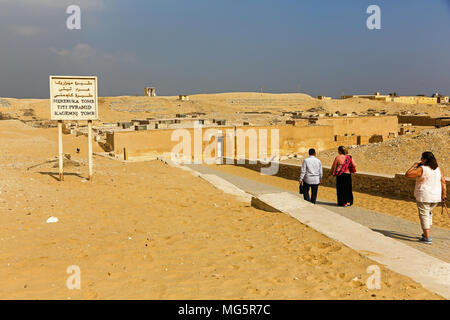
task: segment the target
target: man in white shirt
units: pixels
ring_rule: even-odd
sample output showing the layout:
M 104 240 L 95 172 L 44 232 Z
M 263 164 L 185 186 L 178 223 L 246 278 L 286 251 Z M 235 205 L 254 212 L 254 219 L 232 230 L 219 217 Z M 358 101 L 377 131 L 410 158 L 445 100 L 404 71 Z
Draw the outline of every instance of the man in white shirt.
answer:
M 317 199 L 318 187 L 322 180 L 323 174 L 322 164 L 320 160 L 316 156 L 316 152 L 314 149 L 310 149 L 308 153 L 309 153 L 309 157 L 304 160 L 302 165 L 300 179 L 300 184 L 303 184 L 304 194 L 304 200 L 311 202 L 315 204 Z M 311 197 L 308 193 L 311 188 Z

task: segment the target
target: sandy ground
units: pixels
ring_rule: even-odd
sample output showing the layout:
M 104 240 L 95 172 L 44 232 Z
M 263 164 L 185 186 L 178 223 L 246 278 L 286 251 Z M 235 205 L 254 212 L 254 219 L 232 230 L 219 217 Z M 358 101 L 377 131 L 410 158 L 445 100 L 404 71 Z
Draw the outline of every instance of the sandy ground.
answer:
M 419 225 L 420 221 L 418 215 L 417 207 L 415 202 L 375 196 L 358 192 L 354 192 L 355 206 L 399 217 L 410 221 L 415 222 Z M 223 165 L 219 166 L 213 165 L 214 169 L 245 177 L 251 179 L 286 190 L 294 192 L 298 192 L 298 181 L 290 180 L 279 177 L 262 175 L 258 172 L 246 168 L 228 165 Z M 450 229 L 450 220 L 447 216 L 441 215 L 441 207 L 434 209 L 433 224 L 440 227 Z M 320 186 L 318 196 L 320 198 L 328 201 L 337 202 L 336 193 L 336 189 L 331 187 Z
M 284 214 L 260 211 L 214 189 L 210 184 L 183 171 L 169 167 L 158 161 L 126 164 L 95 156 L 95 180 L 89 183 L 83 179 L 87 173 L 85 148 L 87 141 L 82 137 L 64 136 L 66 153 L 71 153 L 73 161 L 80 161 L 80 166 L 75 166 L 76 162 L 67 164 L 65 182 L 56 181 L 57 170 L 52 162 L 27 170 L 27 168 L 53 158 L 57 153 L 55 129 L 31 129 L 18 122 L 0 121 L 0 165 L 1 169 L 0 190 L 0 244 L 0 299 L 440 299 L 437 295 L 431 293 L 410 279 L 390 271 L 381 266 L 382 290 L 367 290 L 365 283 L 369 275 L 365 271 L 373 262 L 341 244 L 331 240 Z M 81 270 L 81 290 L 67 290 L 67 267 L 77 265 Z M 51 216 L 59 217 L 59 223 L 47 224 L 46 220 Z M 74 151 L 78 145 L 82 150 L 78 156 Z

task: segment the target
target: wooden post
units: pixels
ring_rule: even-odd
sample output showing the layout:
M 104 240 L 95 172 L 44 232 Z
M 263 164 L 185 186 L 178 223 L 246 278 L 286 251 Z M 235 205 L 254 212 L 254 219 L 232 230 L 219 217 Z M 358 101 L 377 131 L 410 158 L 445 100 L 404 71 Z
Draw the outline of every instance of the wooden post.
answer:
M 234 142 L 234 152 L 233 150 L 234 160 L 232 161 L 236 161 L 237 164 L 237 130 L 235 125 L 234 130 L 234 138 L 233 136 Z
M 58 139 L 59 157 L 59 181 L 63 181 L 64 180 L 63 165 L 63 151 L 62 132 L 62 124 L 63 124 L 62 120 L 58 120 Z
M 128 157 L 126 148 L 123 149 L 124 156 L 124 160 L 128 160 Z
M 93 173 L 93 156 L 92 137 L 92 120 L 88 120 L 88 154 L 89 172 L 89 180 L 92 181 Z

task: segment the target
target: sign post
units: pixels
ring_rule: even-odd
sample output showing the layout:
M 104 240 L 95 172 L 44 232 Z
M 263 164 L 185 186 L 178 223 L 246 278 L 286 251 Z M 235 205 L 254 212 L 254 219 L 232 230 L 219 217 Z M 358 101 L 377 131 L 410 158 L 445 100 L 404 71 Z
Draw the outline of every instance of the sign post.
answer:
M 89 156 L 88 160 L 89 168 L 89 180 L 92 181 L 93 173 L 93 158 L 92 136 L 92 120 L 88 120 L 88 152 Z
M 63 165 L 63 151 L 62 132 L 62 120 L 58 120 L 58 141 L 59 159 L 59 180 L 62 181 L 64 180 Z
M 77 121 L 88 120 L 88 146 L 89 180 L 92 180 L 93 172 L 92 149 L 92 120 L 98 120 L 98 90 L 97 77 L 93 76 L 50 76 L 50 98 L 51 120 L 58 120 L 58 135 L 59 157 L 59 173 L 60 181 L 64 181 L 63 164 L 62 124 L 64 120 Z

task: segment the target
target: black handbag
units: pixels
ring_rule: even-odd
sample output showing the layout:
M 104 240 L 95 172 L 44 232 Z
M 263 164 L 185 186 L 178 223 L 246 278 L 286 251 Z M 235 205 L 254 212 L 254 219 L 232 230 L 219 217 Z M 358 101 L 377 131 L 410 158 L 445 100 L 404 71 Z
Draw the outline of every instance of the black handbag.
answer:
M 304 185 L 302 182 L 299 186 L 299 192 L 300 194 L 304 194 L 305 188 L 304 190 Z

